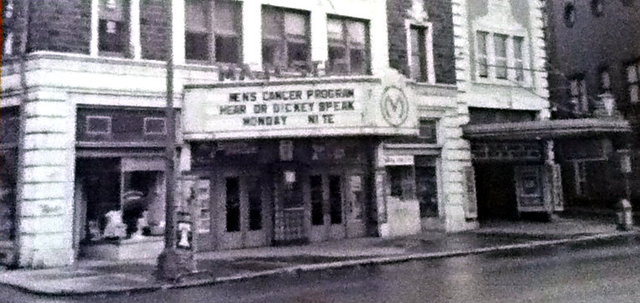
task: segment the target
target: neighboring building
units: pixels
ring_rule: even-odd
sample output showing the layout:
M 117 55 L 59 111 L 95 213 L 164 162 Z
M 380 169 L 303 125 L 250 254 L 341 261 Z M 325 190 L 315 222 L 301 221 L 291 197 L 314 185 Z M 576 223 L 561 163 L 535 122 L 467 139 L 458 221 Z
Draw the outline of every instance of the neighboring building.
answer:
M 635 208 L 639 207 L 640 189 L 635 185 L 640 184 L 640 144 L 639 126 L 640 114 L 640 42 L 640 2 L 631 0 L 611 1 L 596 0 L 568 1 L 546 1 L 548 26 L 547 31 L 549 50 L 549 61 L 551 101 L 554 107 L 553 118 L 569 121 L 588 120 L 599 129 L 579 140 L 568 140 L 559 144 L 558 158 L 563 167 L 565 198 L 570 209 L 611 210 L 619 199 L 625 196 L 625 177 L 621 174 L 620 155 L 617 151 L 631 149 L 632 173 L 629 177 L 630 193 Z M 615 130 L 605 125 L 619 125 Z M 627 123 L 621 119 L 626 119 L 631 125 L 631 133 Z
M 172 23 L 167 22 L 162 0 L 30 0 L 28 24 L 22 13 L 26 0 L 5 1 L 1 121 L 2 261 L 24 267 L 43 267 L 72 264 L 78 258 L 133 258 L 157 256 L 163 244 L 166 166 L 162 154 L 168 127 L 163 114 L 166 86 L 165 60 L 171 54 L 174 62 L 177 135 L 175 160 L 181 173 L 198 179 L 196 191 L 185 198 L 196 199 L 195 232 L 199 251 L 369 236 L 389 237 L 419 232 L 421 228 L 455 231 L 477 227 L 469 143 L 462 138 L 462 125 L 468 121 L 466 104 L 477 99 L 458 95 L 472 95 L 463 59 L 461 69 L 454 60 L 459 52 L 469 53 L 460 1 L 390 1 L 376 0 L 304 1 L 264 0 L 238 1 L 172 0 Z M 518 108 L 548 116 L 546 102 L 533 98 L 515 102 Z M 525 64 L 539 64 L 538 48 L 532 48 L 533 58 Z M 21 42 L 26 38 L 26 57 L 21 69 Z M 537 83 L 540 73 L 531 73 L 523 79 Z M 172 55 L 167 48 L 169 36 L 173 37 Z
M 563 209 L 559 167 L 554 158 L 554 140 L 565 127 L 550 121 L 550 110 L 548 95 L 542 2 L 535 0 L 453 0 L 453 18 L 455 42 L 457 83 L 460 101 L 468 105 L 469 123 L 464 129 L 465 135 L 471 142 L 479 220 L 519 218 L 530 213 L 544 213 L 547 217 Z

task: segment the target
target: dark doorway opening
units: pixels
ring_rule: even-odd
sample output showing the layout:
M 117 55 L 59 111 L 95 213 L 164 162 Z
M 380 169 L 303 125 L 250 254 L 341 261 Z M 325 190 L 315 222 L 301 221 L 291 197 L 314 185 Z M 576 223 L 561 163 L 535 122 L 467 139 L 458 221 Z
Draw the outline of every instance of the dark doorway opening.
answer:
M 518 218 L 517 205 L 517 201 L 514 177 L 514 168 L 512 164 L 498 163 L 492 163 L 490 164 L 477 164 L 475 167 L 478 208 L 478 216 L 480 221 L 493 220 L 514 220 Z

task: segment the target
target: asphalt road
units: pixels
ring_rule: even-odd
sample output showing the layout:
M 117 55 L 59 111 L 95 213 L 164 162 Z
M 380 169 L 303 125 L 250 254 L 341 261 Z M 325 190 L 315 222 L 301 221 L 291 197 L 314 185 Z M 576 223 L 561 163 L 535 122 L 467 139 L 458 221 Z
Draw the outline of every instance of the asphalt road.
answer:
M 308 303 L 349 302 L 515 302 L 640 302 L 640 238 L 627 238 L 619 240 L 586 245 L 569 245 L 514 252 L 506 254 L 490 254 L 387 265 L 309 274 L 297 276 L 263 279 L 244 282 L 194 288 L 168 290 L 135 294 L 67 298 L 41 297 L 24 294 L 12 289 L 0 288 L 0 302 L 89 302 L 93 303 L 114 302 L 276 302 Z

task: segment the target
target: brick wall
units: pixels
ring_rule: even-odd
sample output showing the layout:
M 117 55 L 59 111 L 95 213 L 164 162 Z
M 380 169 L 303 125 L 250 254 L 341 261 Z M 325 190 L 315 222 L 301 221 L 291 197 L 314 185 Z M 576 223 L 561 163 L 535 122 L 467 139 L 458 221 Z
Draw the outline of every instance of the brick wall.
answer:
M 436 77 L 436 81 L 440 83 L 455 84 L 456 82 L 452 14 L 451 0 L 425 0 L 425 4 L 433 30 L 434 64 Z M 407 18 L 407 11 L 411 8 L 412 0 L 388 0 L 387 5 L 387 11 L 389 38 L 389 58 L 391 67 L 397 69 L 408 76 L 407 55 L 407 47 L 405 21 Z
M 31 5 L 31 9 L 29 42 L 28 51 L 33 51 L 44 50 L 62 52 L 81 53 L 88 54 L 91 34 L 90 24 L 91 20 L 91 12 L 90 1 L 80 0 L 32 0 Z
M 168 18 L 166 16 L 165 9 L 163 4 L 164 0 L 141 0 L 140 20 L 141 34 L 142 56 L 144 59 L 159 60 L 166 60 L 166 56 L 168 48 L 169 26 Z

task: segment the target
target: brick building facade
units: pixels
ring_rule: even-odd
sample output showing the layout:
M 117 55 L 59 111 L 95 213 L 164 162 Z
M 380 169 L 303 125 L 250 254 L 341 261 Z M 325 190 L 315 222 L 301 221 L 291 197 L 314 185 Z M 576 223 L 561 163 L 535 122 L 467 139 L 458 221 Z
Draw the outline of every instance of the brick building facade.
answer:
M 574 121 L 593 119 L 598 123 L 617 120 L 622 126 L 619 134 L 601 132 L 581 140 L 573 140 L 562 143 L 557 155 L 563 166 L 565 196 L 569 207 L 579 210 L 613 211 L 616 202 L 623 197 L 630 198 L 636 208 L 640 193 L 635 185 L 640 181 L 638 119 L 638 87 L 637 83 L 640 57 L 640 47 L 636 38 L 640 32 L 640 6 L 637 1 L 546 1 L 547 34 L 549 49 L 550 99 L 554 107 L 553 118 Z M 621 172 L 620 157 L 622 151 L 630 150 L 632 170 L 627 176 Z M 629 193 L 625 193 L 625 177 L 631 185 Z

